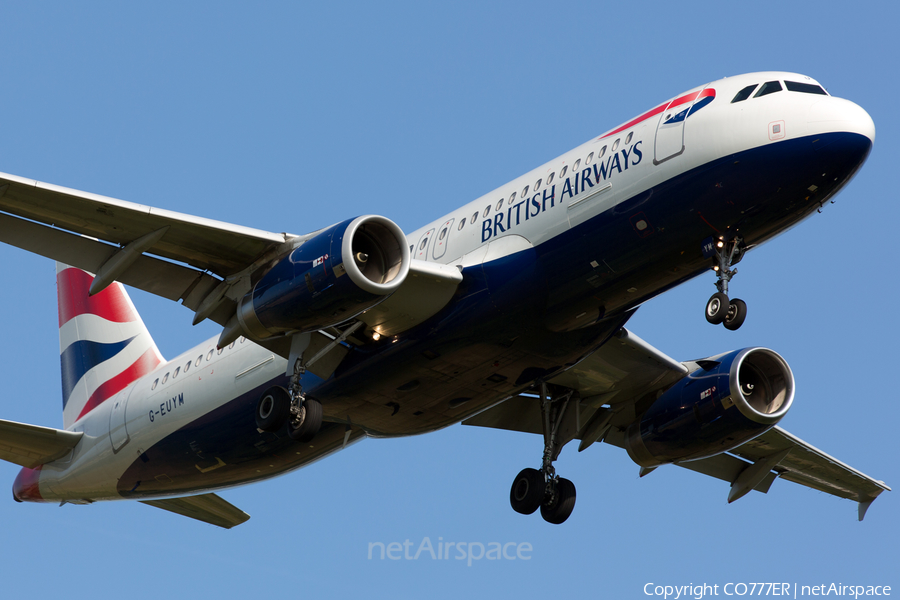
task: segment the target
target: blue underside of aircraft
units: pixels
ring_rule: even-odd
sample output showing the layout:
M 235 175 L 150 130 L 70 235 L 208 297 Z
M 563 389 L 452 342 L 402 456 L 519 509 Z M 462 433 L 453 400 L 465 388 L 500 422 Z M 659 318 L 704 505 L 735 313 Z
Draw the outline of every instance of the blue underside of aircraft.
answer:
M 381 383 L 407 371 L 414 380 L 418 364 L 428 360 L 431 366 L 453 351 L 477 343 L 495 348 L 498 356 L 518 348 L 520 355 L 498 383 L 495 402 L 559 371 L 602 344 L 626 322 L 637 305 L 710 269 L 711 263 L 702 253 L 702 241 L 714 235 L 739 233 L 750 247 L 760 244 L 812 214 L 830 199 L 863 163 L 873 144 L 866 136 L 850 133 L 834 133 L 773 143 L 710 162 L 645 191 L 531 249 L 463 270 L 464 280 L 451 303 L 431 319 L 397 337 L 397 341 L 366 351 L 352 349 L 333 376 L 324 382 L 308 372 L 303 381 L 305 390 L 328 408 L 331 399 L 350 396 L 364 400 L 397 392 Z M 286 432 L 257 434 L 255 410 L 259 395 L 271 385 L 287 386 L 288 377 L 279 377 L 241 396 L 185 426 L 142 453 L 119 480 L 118 491 L 125 498 L 194 492 L 201 486 L 235 485 L 303 466 L 363 436 L 358 431 L 351 437 L 346 423 L 326 422 L 312 445 L 293 441 Z M 465 372 L 455 376 L 455 385 L 466 384 Z M 572 256 L 593 258 L 576 262 Z

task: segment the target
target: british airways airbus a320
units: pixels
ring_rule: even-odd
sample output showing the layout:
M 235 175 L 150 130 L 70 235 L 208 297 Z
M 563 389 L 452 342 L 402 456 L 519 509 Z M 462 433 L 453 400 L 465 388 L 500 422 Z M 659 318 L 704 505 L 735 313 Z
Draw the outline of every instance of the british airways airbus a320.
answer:
M 272 233 L 148 207 L 0 173 L 0 241 L 57 260 L 63 429 L 0 421 L 0 457 L 23 466 L 12 488 L 17 501 L 74 503 L 131 499 L 227 528 L 250 518 L 213 491 L 285 474 L 363 438 L 416 435 L 458 423 L 536 433 L 534 464 L 543 450 L 540 469 L 526 468 L 512 479 L 511 508 L 558 524 L 569 518 L 575 503 L 575 485 L 555 472 L 554 463 L 565 444 L 578 439 L 580 451 L 600 441 L 624 448 L 643 474 L 670 463 L 727 481 L 729 503 L 782 478 L 859 503 L 859 519 L 885 486 L 776 426 L 794 402 L 795 381 L 787 362 L 772 349 L 751 347 L 684 363 L 665 356 L 624 327 L 639 305 L 684 281 L 709 273 L 719 289 L 704 306 L 707 321 L 734 330 L 746 320 L 747 305 L 728 293 L 737 262 L 751 249 L 813 215 L 847 184 L 866 160 L 876 135 L 871 117 L 855 103 L 831 96 L 814 79 L 794 73 L 766 72 L 721 79 L 681 94 L 407 235 L 384 216 L 362 215 L 305 235 Z M 209 318 L 223 326 L 222 334 L 170 360 L 163 358 L 121 284 L 169 298 L 194 311 L 194 324 Z

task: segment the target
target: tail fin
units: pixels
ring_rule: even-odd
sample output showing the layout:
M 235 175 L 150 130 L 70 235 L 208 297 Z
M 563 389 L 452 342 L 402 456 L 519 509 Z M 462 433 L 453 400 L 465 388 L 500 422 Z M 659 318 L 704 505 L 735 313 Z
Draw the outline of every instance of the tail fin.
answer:
M 86 414 L 139 378 L 149 373 L 165 360 L 162 356 L 122 285 L 116 282 L 94 296 L 89 296 L 89 289 L 94 276 L 88 272 L 57 262 L 57 282 L 64 427 L 68 428 Z

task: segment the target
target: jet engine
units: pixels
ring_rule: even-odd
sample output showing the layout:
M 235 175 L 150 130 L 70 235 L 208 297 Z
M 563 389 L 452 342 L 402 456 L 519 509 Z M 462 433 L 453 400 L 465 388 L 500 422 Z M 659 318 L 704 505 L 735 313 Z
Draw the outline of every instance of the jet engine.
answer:
M 410 254 L 405 235 L 395 223 L 385 217 L 369 215 L 348 220 L 325 229 L 290 252 L 269 269 L 238 303 L 237 318 L 244 331 L 260 340 L 286 332 L 308 332 L 339 324 L 378 304 L 398 288 L 406 278 L 410 265 Z
M 633 461 L 645 467 L 712 456 L 732 449 L 765 432 L 779 422 L 791 406 L 795 389 L 793 375 L 786 361 L 774 351 L 763 348 L 747 348 L 696 362 L 700 366 L 666 391 L 627 429 L 625 447 Z

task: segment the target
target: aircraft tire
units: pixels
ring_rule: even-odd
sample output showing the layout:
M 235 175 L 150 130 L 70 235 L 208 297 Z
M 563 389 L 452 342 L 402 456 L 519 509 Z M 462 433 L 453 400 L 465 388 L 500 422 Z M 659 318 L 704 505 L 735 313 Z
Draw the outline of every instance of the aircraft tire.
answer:
M 260 397 L 257 403 L 256 412 L 256 419 L 257 427 L 262 430 L 272 432 L 279 430 L 284 424 L 289 416 L 290 408 L 290 396 L 287 390 L 278 386 L 273 386 L 265 391 Z
M 516 477 L 513 482 L 510 493 L 510 503 L 513 509 L 518 513 L 527 515 L 532 514 L 540 507 L 544 499 L 545 491 L 545 483 L 543 474 L 538 470 L 531 468 L 525 468 Z
M 728 312 L 723 322 L 724 328 L 731 330 L 736 330 L 740 328 L 746 319 L 747 313 L 747 305 L 743 300 L 739 299 L 731 300 Z
M 299 428 L 294 428 L 291 422 L 288 423 L 288 429 L 290 437 L 295 440 L 301 442 L 307 442 L 312 440 L 321 428 L 323 417 L 322 405 L 316 400 L 307 397 L 303 403 L 305 414 L 303 421 Z
M 542 504 L 540 508 L 543 519 L 549 523 L 554 524 L 561 524 L 567 520 L 573 511 L 576 500 L 576 490 L 574 484 L 568 479 L 560 478 L 557 483 L 557 493 L 555 501 L 551 504 Z
M 717 325 L 723 322 L 728 314 L 730 305 L 730 301 L 726 293 L 718 292 L 711 296 L 707 303 L 705 311 L 706 320 L 712 324 Z

